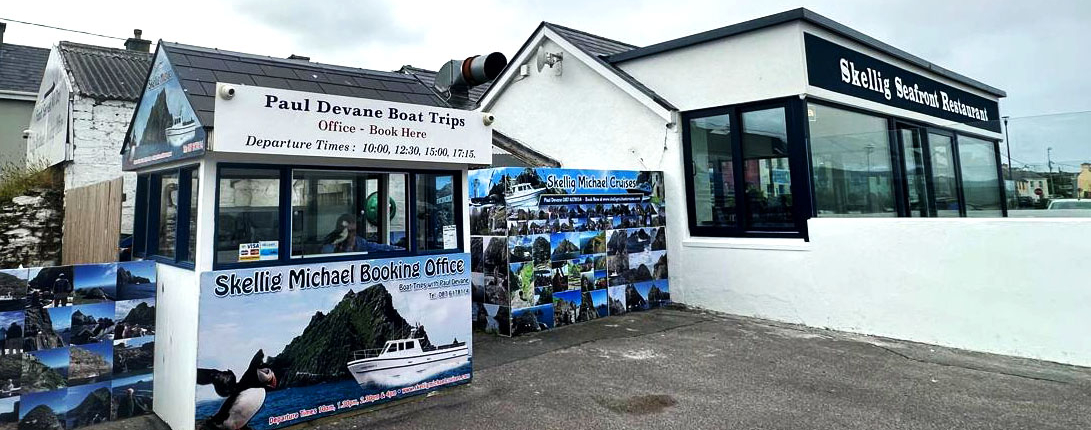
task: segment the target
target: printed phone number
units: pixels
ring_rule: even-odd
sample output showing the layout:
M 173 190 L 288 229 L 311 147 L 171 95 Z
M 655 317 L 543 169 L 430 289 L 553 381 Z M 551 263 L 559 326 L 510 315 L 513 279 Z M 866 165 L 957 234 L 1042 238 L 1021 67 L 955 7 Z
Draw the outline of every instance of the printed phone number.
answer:
M 457 289 L 448 290 L 436 292 L 430 292 L 429 296 L 431 300 L 439 300 L 458 297 L 465 296 L 470 294 L 470 288 L 459 288 Z

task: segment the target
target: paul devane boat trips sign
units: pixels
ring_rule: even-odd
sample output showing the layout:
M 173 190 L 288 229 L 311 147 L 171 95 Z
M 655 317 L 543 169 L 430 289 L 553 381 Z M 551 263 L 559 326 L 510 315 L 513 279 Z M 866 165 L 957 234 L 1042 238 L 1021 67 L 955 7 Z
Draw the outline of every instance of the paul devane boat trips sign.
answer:
M 196 406 L 196 428 L 281 428 L 304 421 L 471 381 L 471 288 L 469 254 L 455 254 L 207 272 L 202 274 L 199 310 Z
M 230 152 L 394 160 L 481 164 L 491 164 L 491 131 L 478 112 L 394 102 L 249 86 L 235 86 L 218 83 L 215 111 L 216 132 L 213 150 L 221 152 Z

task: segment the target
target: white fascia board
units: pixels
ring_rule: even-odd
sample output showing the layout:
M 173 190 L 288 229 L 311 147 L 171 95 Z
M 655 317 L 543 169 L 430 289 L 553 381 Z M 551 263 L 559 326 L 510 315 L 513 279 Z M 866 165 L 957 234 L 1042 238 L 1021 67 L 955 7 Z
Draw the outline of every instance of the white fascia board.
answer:
M 667 122 L 672 122 L 672 111 L 660 105 L 651 98 L 620 77 L 601 63 L 587 54 L 547 27 L 543 26 L 535 36 L 523 47 L 520 55 L 513 60 L 511 64 L 518 65 L 524 64 L 535 54 L 536 50 L 531 48 L 540 45 L 543 38 L 548 38 L 566 51 L 569 55 L 564 59 L 575 58 L 642 104 Z M 518 72 L 519 67 L 509 67 L 505 72 L 493 85 L 480 103 L 480 110 L 487 111 L 506 88 Z
M 38 94 L 31 92 L 18 91 L 8 90 L 0 90 L 0 99 L 14 100 L 25 101 L 35 101 Z

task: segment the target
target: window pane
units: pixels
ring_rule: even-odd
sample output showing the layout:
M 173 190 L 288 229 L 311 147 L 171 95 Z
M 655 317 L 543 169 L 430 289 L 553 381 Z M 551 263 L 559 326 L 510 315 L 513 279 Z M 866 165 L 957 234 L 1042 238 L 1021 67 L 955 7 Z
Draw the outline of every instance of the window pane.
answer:
M 458 238 L 459 232 L 454 208 L 455 200 L 453 189 L 454 179 L 452 175 L 433 174 L 417 174 L 416 179 L 417 221 L 417 245 L 419 250 L 454 249 L 458 247 Z
M 219 208 L 217 219 L 216 262 L 227 263 L 259 261 L 261 259 L 258 248 L 263 241 L 279 243 L 279 223 L 280 175 L 278 170 L 270 169 L 247 169 L 225 168 L 220 170 L 219 189 Z M 266 259 L 275 259 L 275 256 L 266 255 Z
M 813 104 L 808 107 L 815 194 L 818 216 L 823 217 L 852 216 L 896 216 L 893 187 L 889 138 L 886 119 L 820 105 Z
M 952 137 L 933 133 L 928 133 L 928 140 L 931 153 L 932 178 L 934 187 L 936 210 L 936 215 L 940 217 L 960 217 L 955 168 L 953 157 Z
M 919 130 L 915 129 L 904 128 L 899 130 L 905 161 L 905 168 L 909 201 L 909 211 L 911 217 L 929 216 L 928 209 L 928 194 L 924 163 L 924 154 Z
M 958 142 L 959 148 L 960 166 L 962 175 L 963 193 L 966 201 L 967 215 L 971 217 L 1002 217 L 1000 182 L 996 160 L 995 143 L 988 141 L 959 135 Z
M 291 252 L 293 257 L 326 256 L 334 254 L 361 254 L 404 250 L 404 240 L 399 246 L 398 239 L 404 237 L 404 221 L 397 236 L 392 227 L 392 220 L 405 220 L 405 174 L 308 170 L 295 170 L 293 174 L 292 197 L 292 241 Z M 388 203 L 385 218 L 379 213 L 385 209 L 378 206 L 378 201 L 384 193 Z
M 175 252 L 177 224 L 179 176 L 177 172 L 161 175 L 159 194 L 160 198 L 159 209 L 158 240 L 157 255 L 174 259 Z
M 747 226 L 768 229 L 793 229 L 795 225 L 793 220 L 792 209 L 791 178 L 789 166 L 785 112 L 784 107 L 764 110 L 747 112 L 742 113 L 742 148 L 744 161 L 743 165 L 747 199 L 746 214 Z
M 189 228 L 187 246 L 187 261 L 194 262 L 195 260 L 197 230 L 197 217 L 198 211 L 197 207 L 199 186 L 198 170 L 195 169 L 190 172 L 190 180 L 191 184 L 189 208 Z
M 693 188 L 696 219 L 697 226 L 736 226 L 736 214 L 733 169 L 733 159 L 730 128 L 730 115 L 721 115 L 691 120 L 689 126 L 689 143 L 692 155 L 692 162 L 694 170 Z

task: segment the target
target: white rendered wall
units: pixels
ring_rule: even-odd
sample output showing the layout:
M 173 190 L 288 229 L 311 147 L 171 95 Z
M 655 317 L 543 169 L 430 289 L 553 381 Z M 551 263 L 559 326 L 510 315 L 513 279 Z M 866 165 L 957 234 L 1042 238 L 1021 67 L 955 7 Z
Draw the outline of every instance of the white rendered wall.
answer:
M 687 240 L 679 257 L 672 260 L 672 290 L 684 286 L 686 303 L 723 312 L 961 348 L 1087 366 L 1091 365 L 1091 340 L 1085 332 L 1091 321 L 1086 303 L 1091 303 L 1091 289 L 1086 288 L 1086 273 L 1077 266 L 1091 241 L 1091 219 L 812 219 L 809 223 L 811 243 L 788 245 L 787 249 L 727 248 L 722 242 L 712 245 L 697 239 Z M 1049 266 L 1050 270 L 1028 270 L 1024 268 Z
M 615 64 L 683 111 L 803 94 L 806 90 L 806 70 L 799 22 L 782 25 Z
M 125 196 L 122 206 L 121 232 L 132 233 L 136 182 L 136 174 L 131 172 L 122 172 L 122 159 L 120 152 L 135 106 L 134 102 L 120 101 L 109 101 L 98 102 L 90 98 L 75 96 L 72 108 L 73 146 L 72 161 L 65 166 L 65 190 L 71 189 L 123 177 L 123 189 Z

